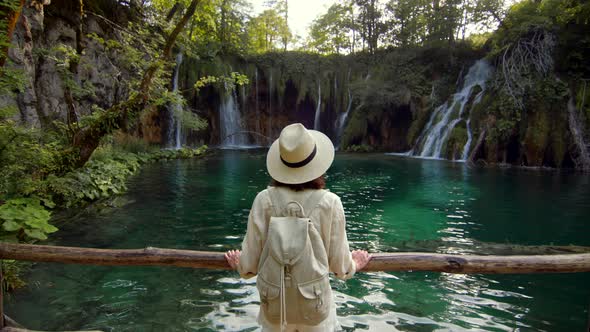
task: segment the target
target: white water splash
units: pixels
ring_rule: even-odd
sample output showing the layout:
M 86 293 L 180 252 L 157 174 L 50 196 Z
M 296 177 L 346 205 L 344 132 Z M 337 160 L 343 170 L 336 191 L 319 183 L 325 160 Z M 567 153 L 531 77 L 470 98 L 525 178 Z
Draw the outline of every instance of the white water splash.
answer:
M 470 99 L 474 86 L 480 86 L 482 90 L 474 100 L 473 105 L 477 104 L 480 101 L 486 86 L 485 84 L 491 73 L 492 69 L 490 65 L 484 60 L 478 60 L 470 69 L 465 77 L 462 89 L 453 95 L 452 101 L 446 102 L 435 109 L 419 138 L 416 146 L 411 150 L 420 152 L 417 154 L 421 157 L 441 158 L 442 149 L 449 136 L 456 125 L 461 121 L 467 103 Z M 467 154 L 469 150 L 471 131 L 468 124 L 468 140 L 462 152 L 462 159 Z

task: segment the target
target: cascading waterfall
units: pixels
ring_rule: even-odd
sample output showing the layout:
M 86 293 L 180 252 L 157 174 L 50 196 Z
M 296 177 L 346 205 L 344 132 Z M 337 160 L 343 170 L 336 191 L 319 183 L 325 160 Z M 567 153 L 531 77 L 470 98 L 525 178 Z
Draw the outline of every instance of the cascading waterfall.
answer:
M 182 107 L 181 103 L 171 104 L 169 110 L 169 129 L 167 137 L 167 141 L 166 145 L 170 148 L 180 149 L 182 145 L 181 126 L 182 128 Z M 175 93 L 178 89 L 178 83 L 179 69 L 181 64 L 183 60 L 183 56 L 182 52 L 179 52 L 176 57 L 176 65 L 174 70 L 173 81 L 173 90 Z
M 225 86 L 225 94 L 222 98 L 222 101 L 220 105 L 220 131 L 221 147 L 242 147 L 247 145 L 247 136 L 238 132 L 242 131 L 241 124 L 241 115 L 238 106 L 236 102 L 237 98 L 235 89 Z
M 484 60 L 478 60 L 470 69 L 465 77 L 462 89 L 458 92 L 454 94 L 451 102 L 446 102 L 435 109 L 419 138 L 413 151 L 419 151 L 418 155 L 422 157 L 441 158 L 442 149 L 453 129 L 461 120 L 467 103 L 470 99 L 474 86 L 480 86 L 482 90 L 473 101 L 473 105 L 477 104 L 481 99 L 485 90 L 485 84 L 491 73 L 492 69 L 490 65 Z M 467 121 L 468 140 L 462 152 L 463 160 L 468 153 L 471 142 L 470 116 L 470 114 Z
M 320 131 L 320 122 L 321 102 L 321 81 L 318 81 L 318 98 L 316 110 L 314 120 L 314 130 Z

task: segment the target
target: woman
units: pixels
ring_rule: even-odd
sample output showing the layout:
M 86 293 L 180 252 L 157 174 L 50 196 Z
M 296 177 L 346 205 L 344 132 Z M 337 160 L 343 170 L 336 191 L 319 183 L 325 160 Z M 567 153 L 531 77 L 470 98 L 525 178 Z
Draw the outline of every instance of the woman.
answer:
M 336 318 L 336 310 L 327 275 L 328 270 L 338 278 L 345 280 L 351 278 L 356 271 L 363 269 L 371 258 L 366 251 L 358 250 L 350 252 L 345 227 L 345 215 L 339 196 L 322 189 L 326 186 L 323 176 L 334 160 L 334 146 L 328 137 L 320 132 L 306 129 L 302 124 L 297 123 L 285 127 L 276 141 L 272 144 L 267 155 L 267 169 L 273 180 L 270 186 L 258 194 L 250 211 L 246 234 L 242 244 L 242 251 L 231 250 L 224 254 L 230 266 L 238 270 L 243 279 L 258 275 L 257 284 L 261 297 L 261 308 L 258 319 L 263 331 L 337 331 L 341 330 Z M 297 259 L 286 259 L 278 257 L 295 247 L 299 253 Z M 280 247 L 279 253 L 269 253 L 269 247 Z M 325 268 L 325 280 L 317 281 L 323 272 L 321 268 Z M 275 282 L 268 282 L 268 275 L 275 275 Z M 310 276 L 304 283 L 305 275 L 315 273 L 316 277 Z M 303 262 L 314 267 L 298 266 Z

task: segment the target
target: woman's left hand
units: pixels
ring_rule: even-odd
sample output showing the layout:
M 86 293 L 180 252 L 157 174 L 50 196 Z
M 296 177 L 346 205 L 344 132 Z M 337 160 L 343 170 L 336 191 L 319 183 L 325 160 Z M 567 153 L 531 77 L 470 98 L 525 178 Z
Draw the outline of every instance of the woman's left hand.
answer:
M 228 263 L 232 269 L 236 270 L 239 263 L 239 259 L 241 254 L 241 251 L 239 250 L 230 250 L 225 253 L 225 257 Z

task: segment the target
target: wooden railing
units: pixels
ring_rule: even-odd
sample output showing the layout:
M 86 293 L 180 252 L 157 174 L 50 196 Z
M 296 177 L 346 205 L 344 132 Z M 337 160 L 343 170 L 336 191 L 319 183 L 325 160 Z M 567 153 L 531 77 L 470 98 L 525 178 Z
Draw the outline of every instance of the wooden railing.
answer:
M 432 253 L 415 253 L 373 253 L 370 261 L 362 271 L 426 271 L 468 274 L 514 274 L 547 273 L 567 273 L 590 272 L 590 253 L 546 255 L 491 256 L 473 255 L 456 255 Z M 170 249 L 166 249 L 150 247 L 142 249 L 101 249 L 57 246 L 14 244 L 0 243 L 0 259 L 10 259 L 41 262 L 52 262 L 72 264 L 123 266 L 166 266 L 230 270 L 230 267 L 226 261 L 222 252 L 216 252 Z M 0 289 L 0 332 L 27 331 L 25 330 L 3 328 L 2 292 Z
M 547 255 L 490 256 L 474 255 L 455 255 L 432 253 L 373 253 L 370 261 L 363 271 L 428 271 L 467 274 L 479 273 L 486 274 L 558 273 L 590 272 L 590 253 Z M 102 249 L 71 247 L 16 244 L 0 243 L 0 259 L 11 259 L 42 262 L 55 262 L 73 264 L 122 266 L 120 265 L 167 266 L 214 269 L 230 269 L 222 252 L 216 252 L 170 249 L 166 249 L 150 247 L 142 249 Z

